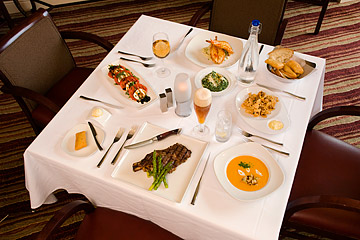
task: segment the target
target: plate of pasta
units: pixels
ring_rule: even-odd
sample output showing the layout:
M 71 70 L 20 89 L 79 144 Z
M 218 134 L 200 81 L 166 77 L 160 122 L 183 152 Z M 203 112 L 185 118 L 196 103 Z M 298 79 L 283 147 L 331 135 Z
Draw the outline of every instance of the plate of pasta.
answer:
M 284 132 L 288 128 L 290 124 L 290 120 L 287 113 L 286 109 L 282 104 L 280 97 L 273 92 L 267 89 L 260 87 L 251 87 L 244 89 L 237 94 L 235 101 L 236 107 L 241 118 L 249 125 L 255 129 L 261 132 L 268 134 L 278 134 Z

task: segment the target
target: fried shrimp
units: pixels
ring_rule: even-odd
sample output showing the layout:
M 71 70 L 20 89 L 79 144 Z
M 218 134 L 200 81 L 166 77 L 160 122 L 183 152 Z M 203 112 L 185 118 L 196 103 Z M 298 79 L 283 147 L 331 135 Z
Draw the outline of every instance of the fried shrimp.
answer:
M 224 41 L 219 41 L 217 40 L 217 36 L 215 36 L 215 40 L 210 39 L 205 41 L 211 44 L 210 45 L 208 48 L 209 50 L 208 54 L 213 62 L 217 64 L 221 64 L 228 56 L 234 53 L 233 49 L 232 48 L 228 42 Z
M 220 48 L 215 46 L 216 45 L 211 44 L 210 49 L 210 54 L 211 58 L 215 63 L 220 64 L 225 60 L 225 57 L 226 55 L 224 50 Z
M 230 54 L 233 54 L 234 52 L 232 48 L 228 42 L 224 41 L 219 41 L 218 42 L 217 37 L 215 37 L 215 40 L 209 39 L 211 40 L 206 40 L 206 42 L 210 43 L 210 44 L 215 46 L 226 51 Z

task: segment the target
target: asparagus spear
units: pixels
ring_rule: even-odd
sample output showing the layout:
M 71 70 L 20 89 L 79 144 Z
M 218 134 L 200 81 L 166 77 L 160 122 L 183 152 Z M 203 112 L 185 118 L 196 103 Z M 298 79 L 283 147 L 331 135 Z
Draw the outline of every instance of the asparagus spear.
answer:
M 151 191 L 152 189 L 157 190 L 157 189 L 160 185 L 162 181 L 163 182 L 165 177 L 170 170 L 172 166 L 173 162 L 173 161 L 169 162 L 168 162 L 165 167 L 164 166 L 160 173 L 156 179 L 154 179 L 154 181 L 150 187 L 149 190 Z

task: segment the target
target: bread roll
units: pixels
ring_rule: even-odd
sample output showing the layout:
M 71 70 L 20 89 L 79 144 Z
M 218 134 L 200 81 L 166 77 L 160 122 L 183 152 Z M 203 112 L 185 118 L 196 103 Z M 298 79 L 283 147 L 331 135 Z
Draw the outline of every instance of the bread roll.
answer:
M 299 74 L 299 75 L 304 73 L 304 70 L 299 63 L 293 60 L 291 60 L 287 62 L 286 65 L 287 66 L 289 66 L 293 71 L 294 72 L 298 74 Z
M 281 48 L 276 48 L 272 51 L 269 54 L 269 59 L 272 59 L 278 61 L 282 63 L 284 63 L 290 60 L 291 57 L 293 56 L 294 52 L 292 49 L 287 48 L 283 48 L 279 47 Z
M 284 64 L 283 63 L 273 59 L 268 59 L 264 61 L 266 62 L 265 63 L 269 64 L 271 67 L 278 69 L 280 69 L 284 67 Z
M 86 131 L 84 131 L 76 133 L 75 144 L 75 149 L 76 151 L 81 149 L 87 146 L 86 135 Z

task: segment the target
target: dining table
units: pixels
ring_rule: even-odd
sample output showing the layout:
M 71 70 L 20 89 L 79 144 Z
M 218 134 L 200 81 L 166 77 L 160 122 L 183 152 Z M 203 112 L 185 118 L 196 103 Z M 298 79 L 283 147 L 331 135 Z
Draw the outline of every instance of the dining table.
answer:
M 198 65 L 187 53 L 189 45 L 200 34 L 210 34 L 214 37 L 224 35 L 195 27 L 178 48 L 179 44 L 191 26 L 145 15 L 141 15 L 116 45 L 25 151 L 24 158 L 26 188 L 29 192 L 32 209 L 36 209 L 45 204 L 51 204 L 57 201 L 54 192 L 62 188 L 69 193 L 78 193 L 83 195 L 97 207 L 105 207 L 128 213 L 153 222 L 184 239 L 278 239 L 282 222 L 300 155 L 308 122 L 311 117 L 322 109 L 322 103 L 326 60 L 297 52 L 297 56 L 316 64 L 315 69 L 307 76 L 292 83 L 281 82 L 270 74 L 264 63 L 274 46 L 264 44 L 260 56 L 255 82 L 291 92 L 306 98 L 306 100 L 299 100 L 283 92 L 275 92 L 288 119 L 287 129 L 277 134 L 271 134 L 261 131 L 244 120 L 235 101 L 238 94 L 256 85 L 246 86 L 236 81 L 232 82 L 232 89 L 222 96 L 213 96 L 210 110 L 205 123 L 211 131 L 207 136 L 198 136 L 193 133 L 193 129 L 198 123 L 194 109 L 188 117 L 180 117 L 175 112 L 176 102 L 165 111 L 161 111 L 159 94 L 170 88 L 174 96 L 174 82 L 177 74 L 186 73 L 190 77 L 192 96 L 197 88 L 195 81 L 196 75 L 207 66 Z M 242 148 L 248 144 L 248 139 L 242 135 L 241 129 L 283 143 L 283 146 L 278 146 L 256 137 L 251 137 L 258 148 L 262 144 L 289 153 L 287 156 L 265 148 L 261 150 L 270 156 L 283 174 L 279 186 L 263 196 L 250 199 L 242 199 L 229 193 L 224 187 L 217 174 L 218 170 L 215 164 L 228 149 Z M 158 190 L 149 190 L 146 186 L 153 181 L 143 172 L 134 172 L 130 164 L 141 160 L 140 156 L 156 146 L 164 147 L 167 141 L 176 141 L 178 138 L 194 153 L 189 159 L 168 176 L 168 189 L 161 185 Z M 128 67 L 140 77 L 140 81 L 146 82 L 154 95 L 150 103 L 138 107 L 128 103 L 107 75 L 108 65 L 120 63 Z M 95 150 L 82 157 L 68 151 L 64 138 L 68 138 L 74 126 L 87 125 L 88 121 L 92 122 L 97 131 L 103 151 Z M 153 56 L 152 47 L 152 36 L 158 32 L 168 33 L 171 50 L 169 56 L 163 59 L 154 58 L 147 62 L 155 63 L 156 67 L 145 67 L 139 63 L 119 60 L 120 56 L 133 59 L 141 60 L 135 56 L 129 56 L 118 53 L 119 50 L 145 56 Z M 182 134 L 157 142 L 164 145 L 151 145 L 135 150 L 123 148 L 116 163 L 110 164 L 134 124 L 138 127 L 133 138 L 126 140 L 125 146 L 133 142 L 146 139 L 156 133 L 167 130 L 182 128 Z M 222 110 L 228 110 L 232 116 L 232 128 L 230 140 L 224 142 L 218 142 L 215 137 L 216 114 Z M 110 113 L 111 117 L 105 122 L 94 121 L 90 114 L 95 107 L 100 107 Z M 115 138 L 119 128 L 123 128 L 124 132 L 119 141 L 113 144 L 101 166 L 96 166 Z M 158 78 L 154 70 L 162 64 L 170 69 L 171 75 L 165 78 Z M 80 95 L 89 96 L 124 108 L 113 108 L 98 102 L 84 101 Z M 223 68 L 235 76 L 238 68 L 237 60 L 233 65 Z M 190 203 L 201 177 L 201 182 L 195 203 Z M 247 39 L 231 38 L 241 42 L 245 45 Z M 89 133 L 88 142 L 93 142 L 93 137 Z M 270 181 L 277 178 L 270 173 Z

